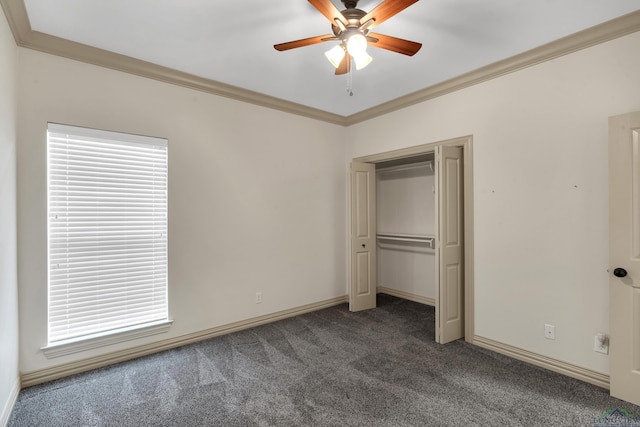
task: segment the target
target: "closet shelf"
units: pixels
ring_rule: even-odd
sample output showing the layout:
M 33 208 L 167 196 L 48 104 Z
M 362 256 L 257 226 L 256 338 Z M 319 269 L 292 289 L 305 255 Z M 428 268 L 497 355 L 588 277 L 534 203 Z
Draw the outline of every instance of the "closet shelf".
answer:
M 407 242 L 428 243 L 431 248 L 435 248 L 435 236 L 423 235 L 408 234 L 386 233 L 378 233 L 376 236 L 378 240 L 385 240 Z
M 402 165 L 384 167 L 376 168 L 376 173 L 381 172 L 396 172 L 417 169 L 428 167 L 434 173 L 433 161 L 429 160 L 429 161 L 420 162 Z

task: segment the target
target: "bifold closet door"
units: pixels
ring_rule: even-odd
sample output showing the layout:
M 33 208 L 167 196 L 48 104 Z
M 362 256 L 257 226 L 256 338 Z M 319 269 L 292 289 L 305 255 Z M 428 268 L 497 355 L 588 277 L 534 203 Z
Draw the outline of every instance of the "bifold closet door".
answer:
M 349 306 L 350 311 L 357 311 L 376 308 L 376 300 L 377 283 L 376 274 L 376 215 L 375 164 L 352 162 L 351 167 L 351 237 L 350 241 L 351 269 L 351 278 Z
M 439 282 L 436 288 L 436 340 L 443 344 L 464 337 L 464 267 L 463 262 L 464 240 L 463 177 L 463 152 L 461 147 L 454 147 L 440 146 L 437 151 L 438 208 L 439 250 Z

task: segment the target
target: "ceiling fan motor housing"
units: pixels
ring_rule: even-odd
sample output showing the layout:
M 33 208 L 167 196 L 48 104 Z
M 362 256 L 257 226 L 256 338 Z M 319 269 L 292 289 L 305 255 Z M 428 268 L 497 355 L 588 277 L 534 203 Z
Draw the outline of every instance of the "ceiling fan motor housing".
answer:
M 332 24 L 332 30 L 335 36 L 341 38 L 342 35 L 350 30 L 357 29 L 361 26 L 360 19 L 368 13 L 360 9 L 352 8 L 348 8 L 340 12 L 349 23 L 347 27 L 346 31 L 341 30 L 336 24 Z M 351 2 L 345 1 L 345 5 Z M 366 30 L 362 32 L 366 35 Z

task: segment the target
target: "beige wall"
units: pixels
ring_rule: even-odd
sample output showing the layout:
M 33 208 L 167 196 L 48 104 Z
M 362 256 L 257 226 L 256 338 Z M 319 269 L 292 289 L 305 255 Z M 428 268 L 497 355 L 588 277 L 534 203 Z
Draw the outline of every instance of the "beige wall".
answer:
M 16 75 L 18 60 L 16 45 L 2 10 L 0 8 L 0 425 L 3 425 L 4 419 L 8 417 L 12 400 L 18 389 L 18 321 L 16 255 L 16 112 L 17 108 Z
M 607 120 L 609 116 L 640 110 L 640 33 L 631 35 L 526 69 L 351 127 L 347 130 L 349 158 L 471 134 L 474 139 L 475 227 L 475 322 L 477 335 L 605 373 L 609 371 L 609 357 L 593 351 L 594 334 L 608 331 L 608 259 Z M 556 341 L 544 339 L 544 323 L 556 324 Z
M 21 368 L 26 373 L 71 361 L 199 331 L 245 319 L 345 295 L 346 174 L 345 153 L 341 127 L 182 88 L 25 49 L 20 48 L 18 182 Z M 169 286 L 170 318 L 175 321 L 169 333 L 51 360 L 46 359 L 39 349 L 46 344 L 46 131 L 47 121 L 168 138 L 169 142 Z M 255 292 L 262 292 L 263 304 L 255 304 Z
M 377 232 L 435 236 L 436 232 L 435 176 L 434 171 L 425 165 L 415 169 L 377 171 L 376 176 L 376 210 Z M 427 245 L 386 240 L 377 241 L 377 285 L 383 287 L 431 300 L 435 300 L 436 268 L 436 252 Z

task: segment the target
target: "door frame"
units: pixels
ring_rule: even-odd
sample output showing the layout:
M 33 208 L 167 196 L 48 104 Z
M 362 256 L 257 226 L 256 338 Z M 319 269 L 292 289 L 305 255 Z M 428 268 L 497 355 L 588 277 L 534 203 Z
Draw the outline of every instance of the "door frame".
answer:
M 460 137 L 389 151 L 353 158 L 352 162 L 371 163 L 377 163 L 419 156 L 435 152 L 437 146 L 453 146 L 462 147 L 463 153 L 464 217 L 464 293 L 465 341 L 472 343 L 474 336 L 474 241 L 473 168 L 473 135 L 469 135 Z M 349 256 L 348 265 L 348 277 L 351 278 L 351 256 Z M 351 299 L 353 282 L 349 278 L 349 297 Z M 349 229 L 348 238 L 350 246 L 351 229 L 351 221 L 349 221 Z M 351 208 L 349 203 L 348 218 L 351 218 Z M 351 200 L 351 190 L 349 190 L 349 200 Z

